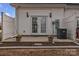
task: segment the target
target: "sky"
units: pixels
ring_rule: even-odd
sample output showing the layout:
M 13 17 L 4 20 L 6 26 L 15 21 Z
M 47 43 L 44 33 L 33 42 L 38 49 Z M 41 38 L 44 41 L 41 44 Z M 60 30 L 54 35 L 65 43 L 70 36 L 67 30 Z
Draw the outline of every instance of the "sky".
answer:
M 5 12 L 8 16 L 15 17 L 15 8 L 13 7 L 8 3 L 0 3 L 0 13 L 3 12 Z

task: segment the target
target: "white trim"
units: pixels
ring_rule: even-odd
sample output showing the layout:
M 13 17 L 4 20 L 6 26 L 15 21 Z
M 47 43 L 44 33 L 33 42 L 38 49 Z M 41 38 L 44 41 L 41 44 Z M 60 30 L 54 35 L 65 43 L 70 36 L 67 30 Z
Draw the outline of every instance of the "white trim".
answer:
M 46 3 L 47 4 L 43 3 L 38 3 L 40 4 L 36 3 L 37 4 L 31 3 L 32 4 L 28 3 L 30 4 L 25 3 L 27 4 L 21 4 L 19 3 L 17 4 L 14 3 L 10 5 L 14 6 L 15 8 L 19 6 L 21 7 L 19 8 L 24 7 L 24 8 L 29 7 L 31 8 L 34 7 L 32 8 L 37 7 L 41 8 L 39 7 L 45 8 L 46 7 L 50 8 L 55 7 L 65 7 L 65 4 L 56 4 L 48 3 L 50 4 Z

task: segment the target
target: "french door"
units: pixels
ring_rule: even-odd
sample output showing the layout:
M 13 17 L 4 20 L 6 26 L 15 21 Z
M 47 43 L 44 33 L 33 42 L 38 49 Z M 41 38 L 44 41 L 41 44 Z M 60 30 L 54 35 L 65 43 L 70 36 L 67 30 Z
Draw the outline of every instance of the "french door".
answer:
M 32 34 L 36 34 L 37 35 L 38 34 L 45 35 L 47 31 L 46 30 L 46 24 L 47 16 L 33 16 L 31 17 L 32 25 Z

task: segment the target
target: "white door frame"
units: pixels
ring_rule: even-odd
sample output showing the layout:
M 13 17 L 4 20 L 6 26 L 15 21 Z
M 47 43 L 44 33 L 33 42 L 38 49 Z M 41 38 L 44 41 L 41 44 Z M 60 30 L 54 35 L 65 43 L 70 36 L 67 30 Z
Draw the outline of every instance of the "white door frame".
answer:
M 46 21 L 46 26 L 47 24 L 47 19 L 48 21 L 48 16 L 42 15 L 44 16 L 38 15 L 40 16 L 34 15 L 32 15 L 31 18 L 31 31 L 32 35 L 47 35 L 47 25 L 46 27 L 46 33 L 41 33 L 41 19 L 39 18 L 37 20 L 38 24 L 37 22 L 38 26 L 38 28 L 37 31 L 38 29 L 37 33 L 32 33 L 32 17 L 45 17 L 47 18 Z

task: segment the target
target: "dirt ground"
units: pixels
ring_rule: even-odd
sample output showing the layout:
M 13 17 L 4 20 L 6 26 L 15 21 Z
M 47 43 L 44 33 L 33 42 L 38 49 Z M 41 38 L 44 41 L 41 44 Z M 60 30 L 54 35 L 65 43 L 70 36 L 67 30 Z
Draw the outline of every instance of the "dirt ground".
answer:
M 0 56 L 78 56 L 79 54 L 79 49 L 0 49 Z

